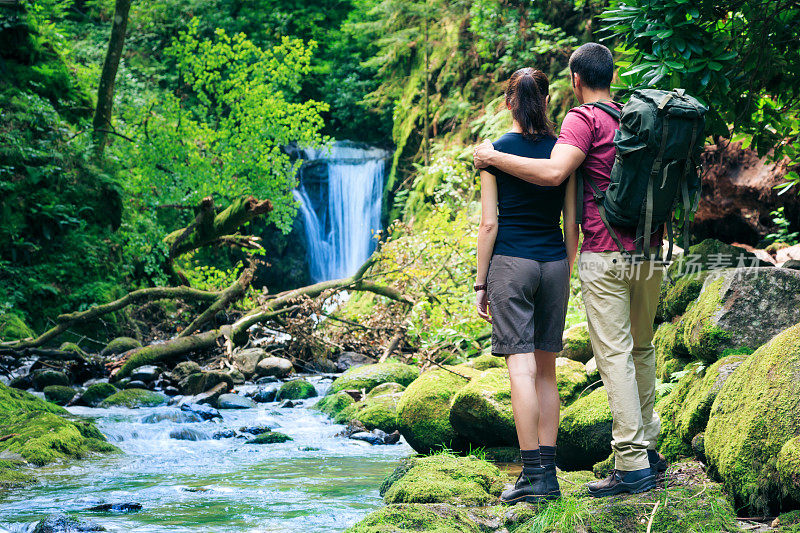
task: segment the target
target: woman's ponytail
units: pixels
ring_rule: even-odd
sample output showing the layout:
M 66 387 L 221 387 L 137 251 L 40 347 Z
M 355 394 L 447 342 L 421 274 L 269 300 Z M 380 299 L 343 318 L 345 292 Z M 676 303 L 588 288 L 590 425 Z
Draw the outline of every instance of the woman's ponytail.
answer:
M 546 100 L 549 90 L 549 82 L 547 77 L 542 71 L 529 68 L 523 68 L 514 72 L 509 80 L 506 92 L 506 105 L 509 109 L 513 117 L 521 127 L 523 136 L 527 138 L 534 138 L 545 135 L 553 135 L 553 127 L 547 115 Z

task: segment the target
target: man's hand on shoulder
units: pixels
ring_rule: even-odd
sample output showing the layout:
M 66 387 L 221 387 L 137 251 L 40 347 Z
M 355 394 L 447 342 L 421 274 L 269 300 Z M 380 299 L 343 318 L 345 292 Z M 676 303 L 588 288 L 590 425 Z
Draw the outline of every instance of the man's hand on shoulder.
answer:
M 495 151 L 492 142 L 488 140 L 485 140 L 475 148 L 473 156 L 474 166 L 477 168 L 482 169 L 490 166 L 489 159 Z

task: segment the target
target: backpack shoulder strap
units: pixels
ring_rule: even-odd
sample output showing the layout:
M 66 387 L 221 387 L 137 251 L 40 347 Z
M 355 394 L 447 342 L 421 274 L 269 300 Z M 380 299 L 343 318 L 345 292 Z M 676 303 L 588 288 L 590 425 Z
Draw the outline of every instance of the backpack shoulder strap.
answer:
M 621 115 L 621 111 L 605 102 L 596 101 L 598 102 L 591 102 L 583 105 L 596 107 L 602 110 L 614 118 L 619 122 Z

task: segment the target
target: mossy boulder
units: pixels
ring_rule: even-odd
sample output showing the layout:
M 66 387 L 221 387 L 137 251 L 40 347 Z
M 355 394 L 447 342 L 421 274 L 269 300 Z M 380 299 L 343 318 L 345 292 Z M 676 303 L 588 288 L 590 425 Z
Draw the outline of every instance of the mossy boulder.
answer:
M 288 381 L 281 385 L 276 394 L 276 401 L 287 400 L 296 400 L 309 398 L 317 396 L 317 391 L 313 384 L 304 379 L 293 379 L 295 380 Z
M 355 402 L 354 398 L 345 392 L 342 391 L 331 395 L 327 395 L 321 398 L 312 408 L 325 414 L 332 418 L 336 419 L 337 415 L 348 407 L 354 404 Z
M 665 277 L 662 293 L 657 310 L 657 320 L 665 322 L 670 321 L 674 318 L 683 314 L 687 308 L 699 295 L 701 291 L 708 272 L 698 272 L 700 273 L 686 275 L 677 279 L 672 283 L 668 282 Z
M 120 354 L 142 346 L 141 342 L 136 339 L 129 337 L 118 337 L 109 342 L 101 352 L 101 356 L 108 356 Z
M 706 280 L 700 296 L 691 304 L 683 318 L 683 341 L 692 357 L 710 362 L 715 361 L 727 350 L 743 347 L 756 348 L 781 331 L 800 321 L 800 272 L 782 268 L 767 267 L 763 268 L 737 269 L 711 273 Z
M 39 466 L 67 458 L 82 458 L 93 452 L 109 452 L 118 451 L 116 447 L 108 443 L 99 431 L 89 422 L 76 419 L 68 419 L 69 413 L 61 407 L 43 400 L 31 394 L 0 384 L 0 434 L 9 436 L 0 442 L 0 452 L 16 453 L 29 463 Z
M 697 244 L 689 247 L 688 251 L 678 257 L 667 269 L 669 278 L 676 280 L 681 277 L 702 272 L 745 266 L 769 266 L 770 264 L 761 260 L 754 254 L 740 247 L 734 246 L 715 239 L 708 238 Z
M 588 328 L 588 322 L 582 322 L 565 330 L 563 336 L 563 348 L 558 357 L 564 357 L 571 360 L 578 361 L 584 364 L 593 357 L 593 353 Z
M 70 378 L 66 373 L 56 370 L 45 369 L 41 370 L 36 370 L 33 375 L 33 385 L 36 391 L 43 391 L 46 387 L 55 385 L 60 386 L 66 386 L 70 385 Z
M 746 358 L 747 354 L 734 354 L 721 359 L 703 370 L 697 365 L 690 366 L 666 398 L 657 403 L 656 408 L 662 423 L 658 446 L 659 450 L 671 461 L 683 456 L 692 456 L 691 442 L 694 437 L 705 430 L 713 403 L 725 382 Z
M 373 512 L 349 529 L 346 533 L 404 533 L 418 532 L 441 533 L 481 533 L 485 531 L 471 518 L 466 510 L 450 504 L 393 504 L 381 508 Z
M 673 374 L 682 370 L 689 364 L 690 360 L 688 352 L 683 344 L 683 337 L 682 332 L 677 324 L 669 322 L 661 323 L 653 336 L 653 344 L 655 348 L 656 360 L 656 376 L 664 382 L 668 382 L 673 380 Z
M 152 407 L 166 404 L 168 399 L 165 395 L 157 392 L 151 391 L 144 389 L 132 388 L 119 391 L 108 397 L 99 404 L 100 408 L 119 407 L 135 408 L 144 407 Z
M 383 383 L 392 382 L 407 386 L 419 376 L 419 367 L 395 362 L 386 362 L 349 368 L 332 383 L 328 393 L 332 394 L 343 390 L 364 390 L 368 392 L 373 388 Z
M 795 501 L 800 502 L 800 436 L 787 441 L 782 447 L 778 455 L 777 465 L 776 466 L 781 486 Z
M 368 430 L 379 429 L 388 433 L 398 430 L 397 407 L 405 387 L 396 383 L 384 383 L 374 388 L 361 400 L 346 407 L 334 418 L 337 423 L 346 423 L 352 420 L 359 420 Z M 339 394 L 347 394 L 341 392 Z
M 20 316 L 14 313 L 2 313 L 0 316 L 0 340 L 5 341 L 14 341 L 28 338 L 32 338 L 36 336 L 35 332 L 29 327 Z
M 99 383 L 95 383 L 87 387 L 86 389 L 79 397 L 76 401 L 77 404 L 92 407 L 96 407 L 105 399 L 119 391 L 119 389 L 110 383 L 101 382 Z
M 480 446 L 488 447 L 507 446 L 518 446 L 518 442 L 511 403 L 509 371 L 504 368 L 493 368 L 482 373 L 457 392 L 453 398 L 449 416 L 450 425 L 465 439 Z
M 43 392 L 46 400 L 59 405 L 66 405 L 75 396 L 76 392 L 73 388 L 60 385 L 52 385 L 44 388 Z
M 785 477 L 778 472 L 776 460 L 785 444 L 800 433 L 800 332 L 800 323 L 780 333 L 749 356 L 724 383 L 713 404 L 705 435 L 705 451 L 711 468 L 723 481 L 726 487 L 739 505 L 745 505 L 754 513 L 767 513 L 774 510 L 785 495 L 794 494 L 791 487 L 784 485 Z
M 183 394 L 190 395 L 195 395 L 203 393 L 210 390 L 220 384 L 225 384 L 228 391 L 233 388 L 233 378 L 227 373 L 220 371 L 206 371 L 202 372 L 196 372 L 189 375 L 180 380 L 179 384 L 179 388 Z
M 267 444 L 280 443 L 294 440 L 291 437 L 281 432 L 272 431 L 268 431 L 257 436 L 247 441 L 248 444 Z
M 562 468 L 568 470 L 582 470 L 591 468 L 596 463 L 608 457 L 611 451 L 610 443 L 612 438 L 611 432 L 612 416 L 606 392 L 604 387 L 600 387 L 589 394 L 578 399 L 564 410 L 561 415 L 557 444 L 557 464 Z
M 470 380 L 481 373 L 473 369 L 462 365 L 431 369 L 423 373 L 405 389 L 397 406 L 399 430 L 409 444 L 419 453 L 426 453 L 446 447 L 455 450 L 465 449 L 468 445 L 467 441 L 454 430 L 449 418 L 451 402 L 456 393 L 468 384 Z
M 483 371 L 492 368 L 506 368 L 505 358 L 496 356 L 489 353 L 484 353 L 468 361 L 466 365 L 478 370 Z
M 589 377 L 584 364 L 578 361 L 568 359 L 564 357 L 557 357 L 555 361 L 556 381 L 562 405 L 566 405 L 579 395 L 584 388 L 589 384 Z
M 384 490 L 384 499 L 386 503 L 448 503 L 459 505 L 484 505 L 496 501 L 503 487 L 505 477 L 495 465 L 474 456 L 457 456 L 447 452 L 413 460 L 410 467 L 401 465 L 403 471 L 401 475 L 394 475 L 395 480 Z
M 199 364 L 193 361 L 183 361 L 175 366 L 172 371 L 171 376 L 174 381 L 179 382 L 191 375 L 197 373 L 202 373 L 202 369 Z
M 72 353 L 79 357 L 79 358 L 84 359 L 89 355 L 75 343 L 71 342 L 65 342 L 60 345 L 59 349 L 60 351 Z

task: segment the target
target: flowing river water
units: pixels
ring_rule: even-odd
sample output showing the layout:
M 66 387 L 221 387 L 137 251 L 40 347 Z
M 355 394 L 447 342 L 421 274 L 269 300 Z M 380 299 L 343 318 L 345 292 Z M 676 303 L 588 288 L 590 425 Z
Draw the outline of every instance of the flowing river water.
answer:
M 319 399 L 311 398 L 292 408 L 279 408 L 277 402 L 259 404 L 255 409 L 221 410 L 222 422 L 177 423 L 165 420 L 154 424 L 141 421 L 150 413 L 178 409 L 174 407 L 131 409 L 69 408 L 75 414 L 95 418 L 98 427 L 124 454 L 93 457 L 79 461 L 37 469 L 38 484 L 0 494 L 0 531 L 28 532 L 43 516 L 60 512 L 99 523 L 112 532 L 331 532 L 342 531 L 382 504 L 377 488 L 402 458 L 414 453 L 404 441 L 397 445 L 379 446 L 335 436 L 344 426 L 333 424 L 328 417 L 308 408 Z M 290 442 L 258 445 L 248 444 L 242 438 L 211 439 L 216 431 L 265 424 L 294 438 Z M 134 502 L 142 504 L 142 510 L 129 513 L 90 512 L 85 509 L 100 504 Z M 207 439 L 193 441 L 170 439 L 171 430 L 193 428 Z M 330 384 L 330 379 L 307 375 L 322 396 Z M 242 393 L 252 386 L 238 387 Z

